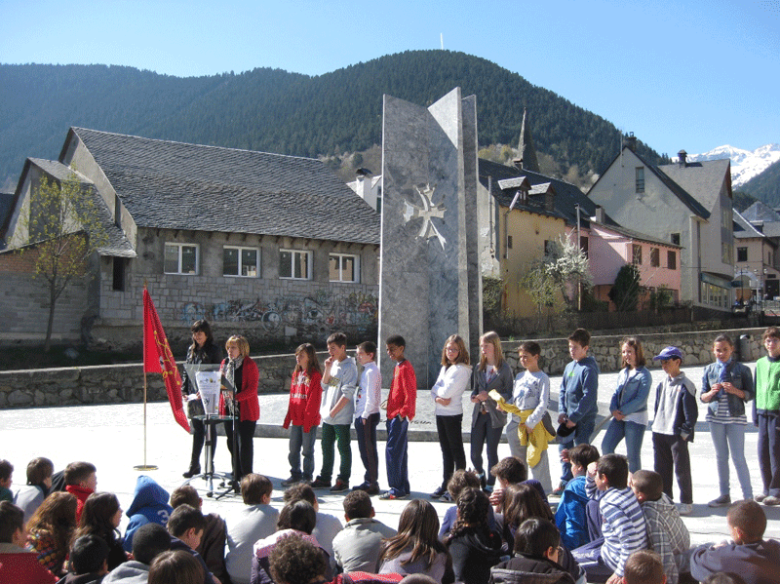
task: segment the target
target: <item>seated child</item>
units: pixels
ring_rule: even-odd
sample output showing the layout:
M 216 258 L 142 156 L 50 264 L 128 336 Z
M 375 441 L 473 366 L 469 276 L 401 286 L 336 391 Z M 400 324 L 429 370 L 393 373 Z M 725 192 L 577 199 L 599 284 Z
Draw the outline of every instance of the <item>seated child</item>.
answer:
M 27 484 L 19 489 L 14 498 L 14 503 L 24 511 L 25 515 L 25 524 L 30 520 L 35 512 L 50 492 L 52 485 L 53 463 L 47 458 L 40 457 L 34 459 L 28 463 L 26 471 L 27 477 Z
M 640 550 L 633 553 L 626 562 L 623 579 L 623 584 L 666 584 L 667 580 L 661 559 L 655 551 L 645 550 Z
M 97 485 L 96 468 L 93 464 L 86 462 L 73 462 L 66 466 L 64 473 L 65 490 L 75 496 L 78 500 L 76 515 L 77 522 L 80 520 L 83 508 L 87 498 L 96 490 Z
M 544 500 L 547 501 L 547 497 L 541 484 L 538 480 L 532 479 L 527 479 L 527 468 L 524 462 L 517 458 L 511 456 L 503 459 L 496 465 L 490 469 L 491 474 L 496 477 L 499 486 L 493 492 L 490 497 L 490 502 L 494 507 L 496 512 L 500 512 L 503 499 L 504 491 L 509 484 L 516 484 L 525 483 L 530 485 L 537 489 Z
M 151 563 L 157 556 L 166 551 L 170 550 L 171 540 L 166 528 L 156 523 L 148 523 L 136 529 L 132 539 L 132 549 L 133 559 L 122 564 L 110 572 L 104 579 L 102 584 L 112 584 L 122 582 L 129 584 L 146 584 Z
M 737 574 L 744 580 L 745 584 L 773 584 L 777 582 L 780 571 L 780 542 L 770 539 L 766 541 L 763 537 L 767 523 L 766 515 L 760 505 L 753 500 L 735 502 L 727 511 L 727 521 L 734 543 L 726 542 L 714 545 L 706 544 L 693 549 L 690 559 L 691 576 L 701 582 L 716 572 L 725 572 Z
M 334 558 L 335 564 L 345 573 L 360 571 L 367 572 L 375 572 L 380 551 L 382 540 L 396 535 L 396 530 L 375 519 L 375 513 L 369 494 L 361 489 L 350 492 L 343 500 L 343 506 L 347 523 L 344 529 L 339 532 L 333 540 Z
M 446 537 L 445 541 L 453 560 L 453 569 L 456 581 L 466 584 L 482 584 L 487 581 L 491 568 L 501 560 L 502 539 L 499 534 L 488 527 L 488 517 L 490 505 L 487 495 L 478 487 L 467 487 L 461 491 L 457 501 L 457 520 L 450 534 Z
M 571 463 L 571 470 L 574 478 L 566 484 L 555 514 L 555 523 L 560 532 L 563 545 L 572 550 L 591 542 L 587 525 L 586 508 L 589 500 L 585 490 L 587 467 L 593 462 L 599 461 L 599 451 L 595 446 L 588 444 L 581 444 L 569 450 L 569 459 Z
M 224 552 L 226 539 L 226 528 L 224 520 L 217 514 L 204 515 L 205 526 L 198 545 L 194 548 L 203 560 L 211 573 L 221 581 L 228 581 L 227 570 L 225 564 Z M 174 510 L 185 503 L 197 510 L 202 510 L 202 501 L 195 488 L 189 485 L 184 485 L 174 490 L 171 496 L 171 506 Z
M 690 547 L 690 533 L 680 517 L 678 509 L 663 491 L 663 479 L 657 472 L 646 470 L 639 470 L 633 474 L 632 489 L 642 509 L 645 519 L 650 548 L 656 552 L 661 559 L 665 576 L 668 584 L 677 584 L 679 580 L 679 574 L 682 567 L 687 566 L 686 555 Z
M 12 477 L 14 469 L 13 465 L 7 460 L 0 459 L 0 501 L 7 500 L 5 501 L 13 502 L 13 494 L 10 488 L 12 484 Z
M 599 509 L 603 518 L 602 530 L 604 537 L 572 551 L 575 558 L 586 571 L 588 582 L 604 582 L 618 584 L 623 575 L 625 563 L 633 551 L 647 549 L 648 545 L 645 520 L 640 506 L 632 489 L 628 487 L 628 462 L 625 456 L 614 454 L 601 456 L 598 462 L 589 464 L 586 481 L 586 491 L 589 497 L 599 501 Z
M 72 570 L 57 584 L 99 584 L 108 572 L 108 560 L 109 548 L 104 539 L 96 535 L 85 535 L 75 540 L 70 550 L 69 561 Z
M 459 469 L 454 472 L 448 484 L 448 492 L 453 501 L 457 501 L 462 490 L 466 487 L 480 488 L 481 484 L 480 478 L 475 472 Z M 449 533 L 457 518 L 457 505 L 452 505 L 446 511 L 442 520 L 439 537 L 442 538 Z M 491 506 L 489 517 L 489 522 L 491 530 L 495 528 L 495 519 L 493 510 Z
M 212 584 L 217 581 L 212 575 L 202 557 L 196 550 L 199 546 L 206 526 L 206 521 L 201 511 L 187 504 L 183 503 L 174 509 L 167 523 L 167 529 L 171 537 L 171 551 L 185 551 L 196 559 L 202 568 L 204 575 L 204 584 Z
M 24 514 L 20 508 L 8 501 L 0 501 L 0 582 L 19 584 L 54 584 L 58 579 L 39 564 L 35 553 L 25 548 L 27 536 L 23 520 Z
M 296 535 L 291 535 L 280 540 L 269 553 L 270 572 L 274 582 L 288 584 L 307 584 L 326 581 L 327 565 L 325 558 L 320 548 L 313 543 Z
M 304 483 L 298 483 L 287 489 L 284 493 L 283 498 L 285 505 L 300 500 L 306 501 L 315 509 L 316 515 L 316 523 L 311 535 L 316 538 L 318 543 L 331 559 L 333 558 L 333 541 L 335 537 L 343 528 L 342 523 L 336 516 L 319 511 L 319 504 L 313 488 L 309 485 Z
M 133 500 L 126 514 L 129 520 L 124 539 L 124 549 L 128 552 L 132 551 L 133 535 L 138 528 L 150 522 L 165 526 L 173 509 L 168 505 L 169 493 L 150 477 L 141 474 L 137 479 Z

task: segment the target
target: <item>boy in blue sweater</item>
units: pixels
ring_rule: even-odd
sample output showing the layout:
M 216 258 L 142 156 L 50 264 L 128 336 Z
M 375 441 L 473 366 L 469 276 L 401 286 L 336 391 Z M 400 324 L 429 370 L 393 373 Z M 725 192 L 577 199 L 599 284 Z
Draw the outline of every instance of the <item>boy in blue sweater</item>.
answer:
M 590 335 L 586 329 L 578 328 L 568 338 L 569 352 L 573 360 L 564 369 L 559 398 L 559 414 L 558 423 L 574 431 L 566 437 L 561 436 L 560 448 L 562 467 L 562 473 L 559 486 L 553 491 L 553 495 L 560 495 L 568 482 L 572 479 L 571 466 L 568 456 L 568 450 L 573 446 L 590 443 L 591 436 L 594 430 L 597 411 L 597 399 L 599 368 L 594 358 L 588 355 Z
M 590 464 L 598 461 L 600 455 L 597 447 L 587 444 L 583 444 L 574 447 L 568 452 L 574 479 L 568 482 L 563 492 L 555 514 L 555 522 L 561 534 L 562 543 L 570 550 L 583 546 L 591 541 L 587 524 L 586 507 L 589 501 L 586 491 L 586 475 L 587 469 Z

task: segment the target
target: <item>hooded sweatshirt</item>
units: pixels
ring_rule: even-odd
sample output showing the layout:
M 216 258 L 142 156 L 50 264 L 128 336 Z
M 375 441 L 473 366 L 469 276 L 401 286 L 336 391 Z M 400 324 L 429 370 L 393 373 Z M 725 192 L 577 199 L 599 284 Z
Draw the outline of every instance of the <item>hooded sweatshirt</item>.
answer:
M 137 479 L 133 500 L 126 513 L 130 521 L 126 530 L 123 547 L 126 552 L 132 552 L 132 539 L 135 532 L 139 527 L 148 523 L 156 523 L 165 527 L 173 508 L 168 505 L 169 493 L 150 477 L 141 474 Z
M 453 561 L 453 569 L 456 581 L 466 584 L 481 584 L 487 582 L 491 568 L 500 562 L 502 541 L 500 536 L 496 533 L 468 529 L 449 539 L 448 545 Z
M 103 580 L 103 584 L 109 584 L 121 582 L 123 584 L 147 584 L 149 572 L 149 565 L 143 563 L 135 560 L 131 560 L 122 564 L 110 572 Z

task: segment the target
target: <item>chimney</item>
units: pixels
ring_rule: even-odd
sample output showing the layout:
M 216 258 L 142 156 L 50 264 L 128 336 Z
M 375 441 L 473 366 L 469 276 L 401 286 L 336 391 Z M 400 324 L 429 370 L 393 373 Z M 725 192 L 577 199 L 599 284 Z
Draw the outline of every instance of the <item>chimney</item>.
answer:
M 598 223 L 604 224 L 605 220 L 605 215 L 604 208 L 601 206 L 596 206 L 595 210 L 595 214 L 593 218 L 594 221 Z
M 555 208 L 555 201 L 554 203 L 555 193 L 551 187 L 545 195 L 545 207 L 546 211 L 550 212 L 554 212 Z
M 679 164 L 679 165 L 684 167 L 687 166 L 686 157 L 687 159 L 687 153 L 685 150 L 681 150 L 678 152 Z
M 636 148 L 637 142 L 636 137 L 635 137 L 633 132 L 630 132 L 628 137 L 626 139 L 626 145 L 632 152 L 636 152 Z
M 513 160 L 513 164 L 517 169 L 522 170 L 523 168 L 523 158 L 519 157 L 514 159 Z

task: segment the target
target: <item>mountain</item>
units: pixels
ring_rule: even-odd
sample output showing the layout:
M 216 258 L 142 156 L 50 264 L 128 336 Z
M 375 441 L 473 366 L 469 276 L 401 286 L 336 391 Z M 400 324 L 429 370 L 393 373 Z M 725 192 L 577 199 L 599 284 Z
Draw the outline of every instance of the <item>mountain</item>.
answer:
M 776 208 L 780 207 L 780 159 L 771 165 L 766 170 L 743 185 L 742 190 L 762 201 L 771 207 Z
M 132 68 L 100 65 L 0 65 L 0 185 L 13 188 L 26 157 L 56 158 L 70 125 L 155 138 L 314 157 L 362 151 L 381 143 L 383 93 L 423 105 L 429 105 L 458 85 L 464 95 L 477 95 L 480 147 L 495 144 L 517 145 L 524 107 L 528 108 L 529 122 L 537 152 L 554 160 L 562 174 L 574 167 L 580 175 L 602 171 L 618 152 L 620 132 L 612 123 L 543 88 L 535 86 L 519 75 L 484 59 L 459 52 L 437 51 L 405 51 L 314 77 L 269 68 L 195 78 L 178 78 Z M 641 142 L 637 150 L 650 161 L 660 162 L 661 156 Z
M 731 158 L 732 187 L 749 193 L 754 196 L 759 196 L 744 186 L 748 182 L 762 173 L 774 163 L 780 160 L 780 144 L 768 144 L 751 151 L 737 148 L 727 145 L 721 146 L 702 154 L 688 155 L 686 160 L 693 161 L 702 161 Z

